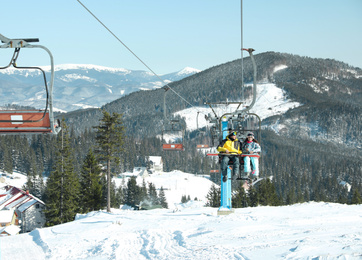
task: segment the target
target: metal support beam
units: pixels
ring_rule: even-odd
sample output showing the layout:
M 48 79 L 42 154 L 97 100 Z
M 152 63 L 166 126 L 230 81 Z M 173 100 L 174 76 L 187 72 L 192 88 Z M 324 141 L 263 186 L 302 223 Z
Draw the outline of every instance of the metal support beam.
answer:
M 221 173 L 221 201 L 220 206 L 218 210 L 218 215 L 227 215 L 232 213 L 235 211 L 232 209 L 231 192 L 231 170 L 228 166 L 227 173 L 227 181 L 223 183 L 222 177 L 223 177 Z M 223 135 L 223 139 L 225 139 L 228 134 L 228 122 L 227 120 L 221 122 L 222 131 Z

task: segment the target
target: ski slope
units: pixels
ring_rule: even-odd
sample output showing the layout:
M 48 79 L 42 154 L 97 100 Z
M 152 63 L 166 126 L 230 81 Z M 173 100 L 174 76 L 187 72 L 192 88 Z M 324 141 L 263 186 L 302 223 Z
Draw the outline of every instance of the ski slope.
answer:
M 100 212 L 92 212 L 85 215 L 78 215 L 75 221 L 57 226 L 35 230 L 27 234 L 1 238 L 1 259 L 25 259 L 29 260 L 52 259 L 92 259 L 96 260 L 107 259 L 193 259 L 325 259 L 362 259 L 362 205 L 354 205 L 350 206 L 328 203 L 318 203 L 314 202 L 280 207 L 263 207 L 236 209 L 234 214 L 226 216 L 217 216 L 217 209 L 203 206 L 196 202 L 190 202 L 180 206 L 178 210 L 161 209 L 146 211 L 140 211 L 113 209 L 112 213 Z
M 272 83 L 258 83 L 257 88 L 257 96 L 256 101 L 254 107 L 249 111 L 252 113 L 257 113 L 262 120 L 266 118 L 271 116 L 283 114 L 290 109 L 303 105 L 298 102 L 295 102 L 287 98 L 285 91 Z M 192 131 L 206 126 L 210 126 L 210 123 L 205 119 L 205 115 L 212 114 L 212 110 L 207 107 L 191 107 L 193 108 L 188 108 L 175 113 L 175 115 L 178 115 L 184 118 L 187 126 L 187 130 Z M 213 108 L 215 112 L 219 117 L 227 113 L 231 113 L 235 111 L 238 106 L 237 104 L 229 104 L 231 105 L 226 105 L 214 107 Z M 251 104 L 252 100 L 250 99 L 246 101 L 246 104 Z M 200 113 L 198 119 L 197 116 L 198 112 Z M 240 108 L 241 110 L 245 108 Z
M 104 211 L 91 212 L 84 215 L 78 215 L 74 221 L 60 225 L 36 230 L 29 233 L 8 237 L 0 237 L 0 260 L 15 259 L 39 260 L 46 259 L 89 259 L 93 260 L 126 259 L 138 260 L 147 259 L 201 259 L 317 259 L 344 259 L 353 260 L 362 259 L 362 205 L 347 205 L 319 202 L 311 202 L 289 206 L 245 208 L 235 209 L 235 213 L 225 216 L 217 216 L 217 208 L 204 207 L 206 194 L 210 183 L 206 178 L 177 171 L 156 174 L 144 179 L 155 184 L 156 188 L 167 187 L 166 195 L 170 208 L 145 211 L 134 211 L 125 206 L 108 213 Z M 197 196 L 199 201 L 190 201 L 184 204 L 180 203 L 180 194 L 186 195 L 186 191 L 192 197 Z

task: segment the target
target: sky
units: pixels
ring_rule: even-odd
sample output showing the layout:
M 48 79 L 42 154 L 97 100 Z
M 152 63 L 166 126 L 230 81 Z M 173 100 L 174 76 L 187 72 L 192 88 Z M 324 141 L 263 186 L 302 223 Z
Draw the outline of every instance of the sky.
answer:
M 145 179 L 146 182 L 150 181 L 158 188 L 163 185 L 170 208 L 144 211 L 135 211 L 126 206 L 122 206 L 118 209 L 111 209 L 111 213 L 96 211 L 85 214 L 78 214 L 74 221 L 46 228 L 36 229 L 29 233 L 0 238 L 0 259 L 22 259 L 33 260 L 52 259 L 56 260 L 71 259 L 103 260 L 116 259 L 164 260 L 168 259 L 209 260 L 219 259 L 242 260 L 287 259 L 291 260 L 318 259 L 339 259 L 360 260 L 362 256 L 362 219 L 361 215 L 362 205 L 350 205 L 321 202 L 312 202 L 276 207 L 266 206 L 239 208 L 229 215 L 221 215 L 217 208 L 204 207 L 205 199 L 202 194 L 206 194 L 211 182 L 204 177 L 178 171 L 159 172 Z M 181 204 L 181 194 L 199 199 Z M 137 181 L 140 186 L 143 180 L 138 177 Z
M 174 1 L 164 0 L 140 0 L 136 1 L 126 0 L 113 1 L 81 0 L 84 5 L 91 11 L 135 54 L 157 74 L 164 74 L 178 71 L 186 67 L 190 67 L 202 70 L 246 56 L 247 52 L 241 53 L 241 46 L 256 49 L 255 54 L 271 51 L 288 53 L 315 58 L 328 58 L 337 60 L 362 68 L 362 36 L 361 32 L 362 20 L 362 0 L 341 1 L 337 0 L 257 0 L 243 0 L 243 10 L 241 18 L 241 0 L 231 0 L 227 1 L 193 0 Z M 9 38 L 40 38 L 39 44 L 46 46 L 53 53 L 55 64 L 91 64 L 109 67 L 148 71 L 149 69 L 141 62 L 82 7 L 77 0 L 67 0 L 57 1 L 41 0 L 29 1 L 2 1 L 0 12 L 1 22 L 0 33 Z M 18 63 L 22 65 L 34 65 L 44 66 L 49 64 L 49 59 L 44 51 L 31 49 L 27 49 L 21 52 Z M 0 55 L 0 66 L 8 65 L 11 53 L 7 48 Z

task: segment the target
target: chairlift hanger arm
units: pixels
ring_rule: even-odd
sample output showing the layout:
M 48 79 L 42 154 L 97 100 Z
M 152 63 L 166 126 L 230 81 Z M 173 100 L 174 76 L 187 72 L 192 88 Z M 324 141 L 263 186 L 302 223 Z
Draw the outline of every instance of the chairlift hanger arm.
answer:
M 207 106 L 208 104 L 215 116 L 216 119 L 218 117 L 212 106 L 212 104 L 215 104 L 213 103 L 207 103 L 206 102 Z
M 237 110 L 233 113 L 237 114 L 241 112 L 248 112 L 254 105 L 256 101 L 256 95 L 257 91 L 256 87 L 257 73 L 257 69 L 255 61 L 253 54 L 254 51 L 256 51 L 252 48 L 244 48 L 241 50 L 244 50 L 248 52 L 250 56 L 253 66 L 254 73 L 253 78 L 253 99 L 251 104 L 243 110 Z

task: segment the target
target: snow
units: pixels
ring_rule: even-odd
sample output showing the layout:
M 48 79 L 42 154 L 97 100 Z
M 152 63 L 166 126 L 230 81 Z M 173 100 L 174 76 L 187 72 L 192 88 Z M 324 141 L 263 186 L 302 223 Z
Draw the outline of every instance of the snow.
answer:
M 191 200 L 197 198 L 202 204 L 206 204 L 206 196 L 211 187 L 213 183 L 207 178 L 203 176 L 198 176 L 196 175 L 175 170 L 170 172 L 156 172 L 144 178 L 140 177 L 136 179 L 138 185 L 142 187 L 143 180 L 147 183 L 145 184 L 151 183 L 155 185 L 156 189 L 160 189 L 162 187 L 164 190 L 168 205 L 170 210 L 177 210 L 181 201 L 182 196 L 190 196 Z M 128 179 L 123 180 L 120 178 L 116 178 L 115 181 L 118 188 L 121 184 L 122 186 L 122 182 L 127 183 Z M 123 175 L 132 176 L 132 173 L 125 173 Z
M 67 74 L 59 78 L 59 79 L 64 81 L 67 82 L 71 82 L 75 80 L 82 79 L 92 83 L 96 83 L 97 81 L 98 80 L 89 77 L 78 74 L 72 73 L 74 74 Z
M 23 174 L 17 171 L 15 171 L 11 174 L 7 174 L 0 170 L 0 190 L 6 186 L 9 185 L 14 186 L 21 189 L 24 184 L 26 183 L 27 179 L 26 175 Z
M 261 83 L 257 85 L 257 98 L 255 103 L 253 107 L 250 111 L 252 113 L 256 113 L 262 120 L 266 118 L 271 116 L 283 114 L 290 109 L 302 105 L 298 102 L 294 102 L 285 97 L 285 93 L 282 89 L 277 87 L 274 83 Z M 210 108 L 202 107 L 193 107 L 176 112 L 175 115 L 179 115 L 185 119 L 187 126 L 188 131 L 197 130 L 197 126 L 200 128 L 210 125 L 206 119 L 205 120 L 205 115 L 212 114 L 212 110 Z M 234 112 L 238 105 L 232 105 L 216 107 L 214 109 L 219 117 L 226 113 Z M 252 100 L 247 100 L 245 104 L 250 104 Z M 199 111 L 198 122 L 197 121 L 197 115 Z M 279 70 L 284 68 L 285 67 L 280 67 Z
M 277 66 L 274 68 L 273 74 L 274 73 L 287 68 L 288 66 L 282 64 Z
M 4 235 L 1 235 L 2 233 L 6 233 L 11 235 L 15 235 L 19 233 L 20 231 L 20 230 L 19 226 L 13 225 L 11 223 L 11 225 L 1 228 L 0 227 L 0 237 Z M 1 258 L 1 254 L 0 252 L 0 256 Z
M 193 73 L 198 73 L 202 71 L 194 68 L 189 67 L 185 67 L 185 68 L 178 72 L 177 74 L 180 75 L 186 74 L 187 75 Z
M 124 74 L 129 74 L 130 72 L 129 70 L 122 68 L 114 68 L 97 65 L 89 64 L 61 64 L 55 66 L 55 71 L 66 70 L 75 70 L 79 69 L 84 70 L 89 70 L 93 69 L 99 71 L 105 71 L 116 72 Z M 44 66 L 42 67 L 45 71 L 46 70 L 50 71 L 50 66 Z
M 112 212 L 98 211 L 77 215 L 74 221 L 56 226 L 34 230 L 28 233 L 0 238 L 0 259 L 88 259 L 92 260 L 121 259 L 226 259 L 320 259 L 362 259 L 362 205 L 349 205 L 320 202 L 312 202 L 279 207 L 263 206 L 251 208 L 237 208 L 231 215 L 217 215 L 218 208 L 205 207 L 205 195 L 211 183 L 207 178 L 177 171 L 171 172 L 160 172 L 147 177 L 145 181 L 154 183 L 157 188 L 164 187 L 170 208 L 145 211 L 136 211 L 122 205 L 119 209 L 112 209 Z M 179 203 L 182 195 L 198 196 L 199 201 L 191 201 L 183 204 Z M 142 178 L 137 178 L 138 185 L 142 183 Z
M 3 209 L 5 210 L 0 210 L 0 223 L 6 223 L 11 222 L 12 218 L 14 214 L 14 210 L 12 209 Z
M 78 216 L 76 220 L 72 222 L 48 228 L 38 229 L 26 234 L 0 238 L 2 259 L 88 259 L 335 259 L 362 259 L 362 226 L 361 215 L 362 205 L 355 205 L 351 206 L 329 203 L 315 202 L 279 207 L 263 207 L 236 209 L 234 214 L 217 216 L 217 208 L 203 207 L 198 203 L 190 202 L 181 206 L 178 211 L 166 209 L 159 209 L 147 211 L 140 211 L 113 209 L 111 213 L 100 211 Z

